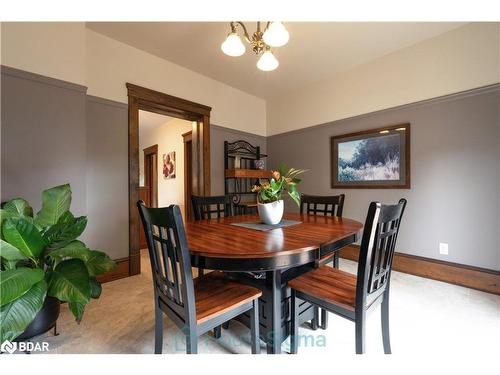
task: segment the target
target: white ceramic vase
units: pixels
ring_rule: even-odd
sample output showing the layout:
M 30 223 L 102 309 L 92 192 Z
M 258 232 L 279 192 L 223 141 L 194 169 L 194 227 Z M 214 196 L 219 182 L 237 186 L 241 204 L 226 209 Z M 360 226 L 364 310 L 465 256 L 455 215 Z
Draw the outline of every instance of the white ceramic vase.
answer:
M 283 200 L 279 200 L 274 202 L 262 204 L 263 203 L 258 203 L 258 211 L 261 221 L 269 225 L 274 225 L 278 224 L 281 220 L 283 215 L 284 209 L 284 204 Z

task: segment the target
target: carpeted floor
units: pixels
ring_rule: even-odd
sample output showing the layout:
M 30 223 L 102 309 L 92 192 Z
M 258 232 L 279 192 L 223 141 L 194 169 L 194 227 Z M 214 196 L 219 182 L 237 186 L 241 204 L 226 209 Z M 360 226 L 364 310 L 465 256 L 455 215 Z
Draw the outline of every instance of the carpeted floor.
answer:
M 397 272 L 393 272 L 391 283 L 391 304 L 390 309 L 391 341 L 393 354 L 472 354 L 476 352 L 486 356 L 489 352 L 498 356 L 498 340 L 500 336 L 500 296 L 490 294 Z M 77 326 L 67 307 L 63 305 L 58 324 L 59 336 L 53 336 L 50 331 L 37 340 L 49 342 L 49 353 L 153 353 L 154 333 L 154 321 L 151 277 L 147 253 L 142 253 L 143 271 L 140 275 L 104 284 L 101 298 L 88 304 L 82 323 Z M 303 338 L 299 353 L 328 354 L 334 356 L 354 353 L 354 323 L 330 314 L 328 330 L 313 331 L 304 326 L 299 330 Z M 215 340 L 210 333 L 202 336 L 199 343 L 199 353 L 250 353 L 248 329 L 239 323 L 231 323 L 230 329 L 223 331 L 221 339 Z M 378 307 L 368 317 L 366 353 L 383 353 L 380 324 L 380 311 Z M 185 353 L 183 336 L 178 328 L 165 316 L 164 353 Z M 341 260 L 341 269 L 355 273 L 357 264 L 350 261 Z M 283 351 L 287 350 L 289 342 L 284 342 Z M 265 344 L 261 347 L 265 354 Z

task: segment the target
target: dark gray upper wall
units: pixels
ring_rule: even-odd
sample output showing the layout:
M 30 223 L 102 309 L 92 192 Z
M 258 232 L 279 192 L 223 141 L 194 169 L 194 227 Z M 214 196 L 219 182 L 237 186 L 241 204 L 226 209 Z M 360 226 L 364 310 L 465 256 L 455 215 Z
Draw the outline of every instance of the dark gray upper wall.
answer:
M 211 125 L 210 143 L 211 153 L 211 191 L 212 195 L 220 195 L 224 194 L 224 141 L 234 142 L 238 140 L 244 140 L 255 146 L 260 146 L 261 150 L 261 153 L 267 153 L 267 143 L 265 137 L 227 128 L 214 125 Z
M 1 167 L 1 197 L 3 201 L 18 196 L 26 197 L 37 211 L 40 207 L 40 193 L 43 189 L 68 182 L 72 184 L 73 194 L 72 210 L 75 214 L 88 216 L 88 226 L 82 238 L 90 247 L 105 251 L 114 259 L 128 257 L 128 106 L 124 104 L 86 95 L 86 87 L 2 66 Z M 243 139 L 261 147 L 263 153 L 267 151 L 265 137 L 213 125 L 211 129 L 211 152 L 212 194 L 224 194 L 224 177 L 223 144 L 225 140 L 232 141 Z
M 87 155 L 86 172 L 87 194 L 87 212 L 89 219 L 86 231 L 86 237 L 89 246 L 100 249 L 104 249 L 114 259 L 128 257 L 129 245 L 128 188 L 128 105 L 94 97 L 87 96 Z
M 2 111 L 1 116 L 1 197 L 2 201 L 21 196 L 28 200 L 36 211 L 41 207 L 41 191 L 60 184 L 70 183 L 73 191 L 72 210 L 74 214 L 83 215 L 86 211 L 86 130 L 85 115 L 86 88 L 81 86 L 2 66 L 1 71 L 1 107 Z
M 458 95 L 443 99 L 406 106 L 279 135 L 268 137 L 268 146 L 271 166 L 282 161 L 293 167 L 310 169 L 304 176 L 300 191 L 311 194 L 346 194 L 344 216 L 364 221 L 370 201 L 395 202 L 401 197 L 409 199 L 397 246 L 397 251 L 492 269 L 500 269 L 500 97 L 500 89 L 496 87 L 487 91 Z M 411 190 L 354 189 L 336 190 L 330 188 L 330 136 L 406 122 L 411 122 Z M 438 242 L 449 242 L 449 256 L 439 255 Z M 286 208 L 294 211 L 292 203 L 287 201 Z
M 296 167 L 310 168 L 301 187 L 301 191 L 319 194 L 328 194 L 340 192 L 330 189 L 330 167 L 329 138 L 333 135 L 409 121 L 412 125 L 412 190 L 347 190 L 345 216 L 364 220 L 369 202 L 373 200 L 395 201 L 403 195 L 410 199 L 398 245 L 400 251 L 494 269 L 500 269 L 500 124 L 499 115 L 500 99 L 498 91 L 470 96 L 459 95 L 445 100 L 395 109 L 267 138 L 212 125 L 211 148 L 212 194 L 222 194 L 224 190 L 223 142 L 243 139 L 261 146 L 263 152 L 271 153 L 267 165 L 268 169 L 283 160 Z M 43 189 L 70 181 L 73 189 L 73 212 L 79 215 L 89 214 L 89 225 L 84 237 L 90 246 L 106 251 L 114 258 L 128 257 L 128 228 L 127 109 L 125 105 L 86 96 L 84 87 L 13 69 L 2 67 L 1 200 L 19 196 L 27 198 L 37 211 L 40 207 L 40 193 Z M 437 250 L 439 241 L 450 243 L 450 256 L 440 257 Z

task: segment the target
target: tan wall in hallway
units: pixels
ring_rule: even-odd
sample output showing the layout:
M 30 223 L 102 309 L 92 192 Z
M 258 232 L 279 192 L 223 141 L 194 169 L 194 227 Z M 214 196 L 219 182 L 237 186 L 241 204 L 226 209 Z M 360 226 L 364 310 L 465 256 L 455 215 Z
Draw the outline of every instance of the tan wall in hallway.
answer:
M 140 182 L 144 180 L 144 156 L 143 149 L 158 144 L 158 174 L 157 178 L 158 184 L 158 207 L 164 207 L 174 204 L 181 206 L 181 211 L 185 216 L 184 181 L 184 146 L 182 134 L 192 130 L 192 123 L 188 121 L 179 119 L 170 119 L 163 124 L 145 129 L 141 127 L 141 117 L 139 117 L 139 149 L 140 185 L 143 186 Z M 166 179 L 163 174 L 163 155 L 175 150 L 176 156 L 175 165 L 176 175 L 176 179 Z

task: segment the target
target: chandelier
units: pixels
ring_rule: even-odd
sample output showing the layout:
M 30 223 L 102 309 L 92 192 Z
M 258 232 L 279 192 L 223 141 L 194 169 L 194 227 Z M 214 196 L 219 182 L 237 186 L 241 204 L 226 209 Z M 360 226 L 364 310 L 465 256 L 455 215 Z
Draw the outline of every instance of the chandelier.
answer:
M 221 49 L 226 55 L 235 57 L 243 55 L 246 50 L 245 46 L 237 32 L 237 28 L 241 27 L 245 41 L 250 45 L 253 52 L 260 57 L 257 62 L 257 68 L 263 71 L 270 71 L 274 70 L 279 66 L 279 62 L 271 51 L 271 47 L 280 47 L 285 45 L 289 39 L 289 34 L 282 22 L 268 22 L 263 32 L 261 29 L 261 22 L 257 22 L 257 30 L 250 36 L 245 25 L 240 21 L 230 22 L 231 31 L 225 40 L 221 45 Z

